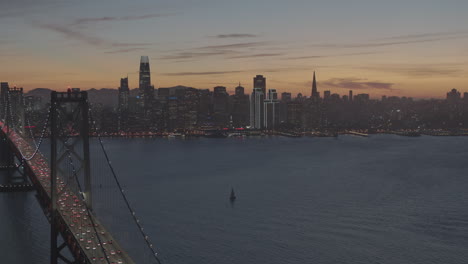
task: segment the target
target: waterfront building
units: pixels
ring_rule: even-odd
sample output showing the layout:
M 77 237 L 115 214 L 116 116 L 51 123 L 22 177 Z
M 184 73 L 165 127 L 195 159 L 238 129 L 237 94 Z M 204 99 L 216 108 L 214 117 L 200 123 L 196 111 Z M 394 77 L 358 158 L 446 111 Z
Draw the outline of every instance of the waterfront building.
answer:
M 213 116 L 215 125 L 219 127 L 224 127 L 228 125 L 229 121 L 229 96 L 226 90 L 226 87 L 220 86 L 216 86 L 218 87 L 214 87 L 213 96 Z
M 276 89 L 269 89 L 265 100 L 264 101 L 264 128 L 269 130 L 273 130 L 277 128 L 279 124 L 279 110 L 280 110 L 278 97 L 277 94 Z
M 128 77 L 126 78 L 121 78 L 120 82 L 120 86 L 118 90 L 118 107 L 120 112 L 124 112 L 128 111 L 129 105 L 129 100 L 130 92 L 128 84 Z
M 232 125 L 235 127 L 244 127 L 249 125 L 250 109 L 249 96 L 244 93 L 244 89 L 239 82 L 239 86 L 235 88 L 235 95 L 231 96 L 232 106 L 231 114 L 232 120 Z
M 262 92 L 262 88 L 254 88 L 250 98 L 250 127 L 256 129 L 262 129 L 264 124 L 263 120 L 264 116 L 264 109 L 263 105 L 264 97 L 264 93 Z

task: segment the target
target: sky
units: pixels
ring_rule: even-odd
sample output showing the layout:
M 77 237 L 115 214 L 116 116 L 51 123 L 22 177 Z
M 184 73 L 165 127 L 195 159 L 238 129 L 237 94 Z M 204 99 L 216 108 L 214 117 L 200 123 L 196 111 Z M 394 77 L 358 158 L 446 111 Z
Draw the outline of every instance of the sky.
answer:
M 235 1 L 215 0 L 131 0 L 14 0 L 0 0 L 0 80 L 26 89 L 43 88 L 63 90 L 67 87 L 94 88 L 117 88 L 121 77 L 128 77 L 132 88 L 138 87 L 139 56 L 149 56 L 152 74 L 152 82 L 156 88 L 182 85 L 205 89 L 220 85 L 232 92 L 239 82 L 251 93 L 254 75 L 261 74 L 267 78 L 267 89 L 276 89 L 280 92 L 302 93 L 310 97 L 313 72 L 317 71 L 318 91 L 330 90 L 334 93 L 345 94 L 351 89 L 356 93 L 369 93 L 374 99 L 383 95 L 406 96 L 421 98 L 443 98 L 450 89 L 455 88 L 462 92 L 468 92 L 468 1 L 464 0 L 316 0 L 239 0 Z

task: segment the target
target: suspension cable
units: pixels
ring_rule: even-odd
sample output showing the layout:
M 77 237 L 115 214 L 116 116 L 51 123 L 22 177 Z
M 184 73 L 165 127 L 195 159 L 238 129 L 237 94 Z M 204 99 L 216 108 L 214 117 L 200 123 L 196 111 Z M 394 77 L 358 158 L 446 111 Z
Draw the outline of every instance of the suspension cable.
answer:
M 21 150 L 20 151 L 21 155 L 24 160 L 28 161 L 32 160 L 37 153 L 40 152 L 40 148 L 43 142 L 45 135 L 50 119 L 51 108 L 49 108 L 44 124 L 42 130 L 41 135 L 35 149 L 33 153 L 28 157 L 23 154 Z
M 92 213 L 91 212 L 89 208 L 84 201 L 85 201 L 84 193 L 75 168 L 72 157 L 71 156 L 71 152 L 65 144 L 64 143 L 68 155 L 69 163 L 71 166 L 72 170 L 72 174 L 76 180 L 79 191 L 80 192 L 78 192 L 82 199 L 88 215 L 89 220 L 90 220 L 97 238 L 105 259 L 108 264 L 111 264 L 105 249 L 98 231 L 97 231 L 95 222 L 94 222 Z
M 106 150 L 99 132 L 98 131 L 96 124 L 92 117 L 91 110 L 90 113 L 90 120 L 94 128 L 100 144 L 102 150 L 105 156 L 108 166 L 110 169 L 113 177 L 125 202 L 126 205 L 131 214 L 134 221 L 138 227 L 140 232 L 148 247 L 151 251 L 154 259 L 156 260 L 158 264 L 161 264 L 158 254 L 155 250 L 150 240 L 148 235 L 145 233 L 143 228 L 140 222 L 136 216 L 135 212 L 132 208 L 128 199 L 123 189 L 112 165 L 110 159 Z

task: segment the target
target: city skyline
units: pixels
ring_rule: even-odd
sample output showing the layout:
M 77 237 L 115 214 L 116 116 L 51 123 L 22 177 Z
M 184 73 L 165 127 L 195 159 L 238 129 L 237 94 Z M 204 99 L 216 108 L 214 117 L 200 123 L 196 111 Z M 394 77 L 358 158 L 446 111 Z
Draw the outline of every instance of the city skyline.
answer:
M 138 5 L 112 1 L 112 7 L 108 1 L 74 3 L 49 0 L 39 4 L 27 1 L 8 2 L 0 15 L 3 26 L 0 31 L 4 37 L 0 42 L 0 52 L 7 63 L 0 64 L 0 80 L 30 90 L 34 88 L 48 88 L 65 91 L 67 86 L 85 88 L 117 88 L 119 79 L 129 74 L 129 88 L 138 88 L 137 64 L 141 55 L 147 55 L 152 63 L 152 83 L 156 88 L 183 85 L 203 89 L 224 86 L 231 92 L 240 81 L 249 91 L 252 76 L 263 75 L 268 79 L 268 87 L 281 92 L 301 93 L 310 97 L 312 74 L 316 71 L 319 91 L 330 90 L 334 93 L 345 94 L 351 89 L 357 93 L 368 93 L 375 99 L 383 95 L 406 96 L 417 98 L 443 98 L 445 91 L 455 88 L 466 92 L 468 62 L 467 57 L 468 32 L 463 27 L 468 20 L 463 13 L 465 2 L 454 5 L 439 1 L 407 1 L 403 10 L 400 5 L 404 2 L 380 3 L 361 1 L 350 3 L 297 1 L 297 5 L 274 2 L 256 1 L 248 3 L 220 4 L 214 1 L 198 1 L 197 3 L 138 1 Z

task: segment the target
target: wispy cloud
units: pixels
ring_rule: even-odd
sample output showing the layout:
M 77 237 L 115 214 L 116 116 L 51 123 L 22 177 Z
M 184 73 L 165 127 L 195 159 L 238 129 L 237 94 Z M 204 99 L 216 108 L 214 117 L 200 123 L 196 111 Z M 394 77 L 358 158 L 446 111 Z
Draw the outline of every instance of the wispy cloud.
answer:
M 354 89 L 358 90 L 361 89 L 372 89 L 389 90 L 393 90 L 394 83 L 383 82 L 377 81 L 368 81 L 367 79 L 351 78 L 333 78 L 328 80 L 320 83 L 324 86 L 333 88 Z
M 465 64 L 457 63 L 452 63 L 446 64 L 440 63 L 438 64 L 394 64 L 376 65 L 361 67 L 359 68 L 371 71 L 378 71 L 388 73 L 393 73 L 407 76 L 417 78 L 427 78 L 437 76 L 446 76 L 455 77 L 464 74 L 462 67 Z
M 137 47 L 154 45 L 151 43 L 124 43 L 108 40 L 88 33 L 82 26 L 83 25 L 91 23 L 105 22 L 122 21 L 140 20 L 161 17 L 175 15 L 173 14 L 145 14 L 147 15 L 131 16 L 112 16 L 89 18 L 85 18 L 77 19 L 69 25 L 55 24 L 33 23 L 34 26 L 60 34 L 66 38 L 82 42 L 93 46 L 110 47 L 117 47 L 128 48 L 114 51 L 108 51 L 104 53 L 119 53 L 137 50 Z M 140 51 L 142 48 L 138 48 Z
M 65 38 L 80 41 L 87 44 L 95 46 L 99 46 L 106 47 L 104 46 L 113 47 L 126 47 L 145 46 L 152 45 L 148 43 L 122 43 L 109 41 L 102 38 L 87 34 L 81 31 L 75 30 L 70 27 L 53 24 L 34 24 L 34 26 L 60 34 L 64 36 Z
M 166 73 L 163 75 L 170 76 L 191 76 L 208 75 L 221 75 L 226 74 L 239 73 L 244 71 L 211 71 L 209 72 L 184 72 L 170 73 Z
M 246 57 L 249 55 L 244 50 L 248 48 L 252 48 L 267 44 L 267 42 L 245 42 L 243 43 L 238 43 L 219 45 L 211 45 L 193 48 L 188 50 L 180 51 L 176 51 L 175 53 L 161 57 L 160 59 L 169 60 L 184 60 L 198 58 L 198 59 L 207 57 L 220 56 L 231 56 L 225 59 L 233 58 L 237 58 Z M 257 56 L 264 56 L 271 55 L 273 54 L 257 54 Z
M 253 38 L 258 37 L 258 35 L 252 34 L 247 34 L 243 33 L 245 34 L 220 34 L 213 37 L 223 39 L 228 38 Z
M 104 53 L 109 54 L 126 53 L 136 51 L 147 50 L 147 48 L 129 48 L 127 49 L 121 49 L 117 50 L 109 51 L 104 52 Z
M 350 53 L 331 55 L 317 55 L 303 56 L 293 57 L 283 58 L 286 60 L 295 60 L 314 59 L 325 58 L 334 57 L 338 57 L 353 56 L 362 55 L 377 54 L 382 52 L 358 52 L 356 53 Z
M 389 40 L 387 41 L 382 41 L 362 43 L 352 43 L 350 44 L 334 43 L 314 44 L 310 47 L 325 48 L 363 48 L 380 47 L 409 44 L 422 43 L 441 41 L 447 40 L 460 39 L 468 38 L 468 32 L 461 32 L 459 33 L 434 33 L 420 34 L 410 35 L 396 36 L 388 38 L 384 38 L 380 40 Z
M 261 53 L 259 54 L 249 54 L 237 56 L 229 57 L 229 59 L 238 59 L 251 58 L 268 57 L 273 57 L 285 55 L 282 53 Z
M 378 39 L 378 40 L 382 40 L 407 39 L 413 39 L 430 38 L 437 37 L 452 36 L 457 36 L 464 35 L 468 34 L 468 31 L 459 31 L 455 32 L 439 32 L 427 33 L 411 34 L 395 36 L 387 37 Z
M 147 15 L 133 16 L 121 16 L 123 17 L 111 16 L 100 17 L 90 18 L 83 18 L 75 20 L 72 24 L 73 25 L 78 25 L 90 23 L 106 22 L 117 21 L 123 21 L 140 20 L 163 17 L 172 16 L 176 14 L 145 14 Z
M 104 45 L 108 42 L 98 37 L 93 36 L 77 31 L 74 30 L 67 27 L 51 24 L 38 24 L 37 26 L 43 29 L 53 31 L 62 35 L 68 38 L 82 41 L 83 42 L 92 45 Z
M 160 57 L 160 59 L 167 60 L 178 60 L 207 57 L 223 55 L 236 53 L 236 52 L 229 50 L 220 50 L 220 51 L 200 52 L 179 52 L 172 55 L 168 55 L 166 56 Z
M 222 45 L 215 45 L 205 46 L 197 48 L 197 49 L 210 50 L 231 49 L 248 48 L 261 46 L 267 44 L 267 42 L 247 42 L 245 43 L 238 43 Z

